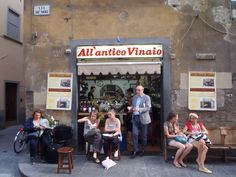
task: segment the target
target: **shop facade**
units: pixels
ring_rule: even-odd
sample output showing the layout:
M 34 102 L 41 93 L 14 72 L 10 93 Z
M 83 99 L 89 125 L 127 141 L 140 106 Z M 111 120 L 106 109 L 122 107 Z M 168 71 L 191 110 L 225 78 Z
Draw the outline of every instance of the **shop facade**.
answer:
M 101 116 L 104 118 L 106 110 L 115 109 L 122 124 L 123 135 L 125 138 L 124 150 L 130 149 L 131 139 L 128 134 L 128 130 L 131 125 L 131 118 L 127 116 L 127 110 L 120 107 L 127 106 L 121 100 L 127 96 L 126 90 L 132 89 L 135 95 L 135 87 L 140 84 L 144 86 L 153 101 L 151 115 L 153 123 L 149 127 L 149 151 L 155 152 L 161 149 L 161 139 L 162 135 L 161 131 L 155 131 L 158 129 L 162 129 L 163 117 L 166 117 L 171 108 L 171 75 L 169 55 L 169 38 L 145 38 L 143 39 L 123 39 L 118 41 L 117 39 L 97 40 L 80 40 L 72 42 L 70 48 L 72 49 L 71 58 L 75 67 L 73 71 L 74 75 L 78 75 L 73 80 L 75 91 L 76 97 L 73 101 L 72 105 L 73 117 L 75 117 L 73 125 L 78 125 L 74 128 L 79 131 L 77 131 L 79 150 L 83 150 L 84 146 L 83 135 L 83 125 L 77 124 L 77 119 L 89 115 L 90 109 L 94 107 L 105 113 Z M 95 99 L 95 103 L 88 102 L 87 94 L 91 86 L 96 86 Z M 106 109 L 105 103 L 109 104 Z M 136 54 L 132 53 L 136 49 Z
M 80 141 L 82 128 L 76 123 L 82 109 L 80 87 L 82 81 L 87 83 L 88 87 L 95 85 L 97 90 L 94 96 L 99 97 L 105 92 L 114 92 L 114 85 L 120 84 L 125 86 L 115 88 L 125 93 L 126 89 L 140 82 L 147 86 L 151 81 L 156 79 L 157 91 L 160 96 L 160 127 L 155 129 L 159 142 L 161 142 L 162 134 L 162 125 L 169 111 L 173 110 L 179 113 L 181 126 L 186 121 L 190 112 L 197 112 L 206 125 L 215 127 L 232 125 L 236 125 L 236 98 L 236 81 L 235 77 L 236 69 L 235 37 L 231 34 L 223 33 L 215 30 L 211 27 L 221 28 L 222 23 L 216 20 L 227 18 L 220 15 L 220 6 L 228 7 L 220 1 L 210 1 L 206 4 L 189 3 L 176 8 L 161 1 L 152 0 L 146 1 L 140 0 L 134 1 L 128 0 L 124 3 L 109 1 L 96 2 L 92 1 L 45 1 L 36 0 L 32 1 L 25 1 L 24 33 L 25 63 L 26 117 L 29 117 L 34 109 L 42 109 L 63 124 L 71 125 L 75 133 L 74 139 L 75 145 L 79 147 L 83 146 Z M 72 82 L 70 106 L 68 110 L 47 109 L 48 73 L 72 73 Z M 91 49 L 81 52 L 82 57 L 77 57 L 78 48 L 93 47 L 106 47 L 117 46 L 125 47 L 135 45 L 141 47 L 147 45 L 162 45 L 163 57 L 113 57 L 107 56 L 85 57 L 91 54 Z M 51 11 L 34 14 L 33 10 L 42 6 Z M 235 31 L 235 21 L 227 21 L 226 27 L 230 27 L 230 31 Z M 100 55 L 124 54 L 111 50 L 111 53 L 105 53 Z M 197 93 L 197 98 L 194 98 L 196 89 L 204 92 Z M 67 104 L 64 100 L 60 101 L 63 108 Z M 201 87 L 193 83 L 204 83 Z M 208 98 L 199 98 L 205 94 Z M 212 78 L 215 83 L 212 85 Z M 200 16 L 195 15 L 200 12 Z

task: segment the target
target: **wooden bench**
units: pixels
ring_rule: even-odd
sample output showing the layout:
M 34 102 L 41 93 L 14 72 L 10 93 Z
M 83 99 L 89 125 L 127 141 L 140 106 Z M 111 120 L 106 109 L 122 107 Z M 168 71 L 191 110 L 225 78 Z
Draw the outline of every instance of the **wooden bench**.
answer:
M 214 127 L 207 127 L 208 132 L 208 136 L 213 144 L 209 146 L 210 151 L 211 150 L 221 150 L 223 151 L 223 155 L 224 161 L 227 161 L 227 150 L 229 150 L 231 146 L 227 145 L 226 141 L 228 137 L 226 136 L 228 135 L 226 129 L 225 129 L 221 127 L 216 128 Z M 169 146 L 168 146 L 166 141 L 166 137 L 164 135 L 163 150 L 164 156 L 164 160 L 167 161 L 168 159 L 168 151 L 172 150 L 176 150 L 177 148 Z M 232 145 L 231 148 L 235 148 L 236 150 L 236 145 Z M 236 137 L 236 133 L 235 131 L 235 135 Z M 227 130 L 229 130 L 228 128 Z M 236 132 L 236 129 L 235 130 Z
M 230 126 L 226 127 L 220 127 L 222 134 L 224 134 L 225 138 L 224 145 L 230 149 L 227 150 L 236 150 L 236 127 Z M 227 159 L 227 151 L 226 153 L 226 161 Z
M 227 150 L 229 149 L 228 145 L 227 147 L 225 142 L 226 138 L 226 134 L 223 133 L 221 127 L 217 128 L 213 127 L 207 127 L 208 132 L 208 136 L 212 143 L 213 144 L 209 146 L 210 151 L 219 150 L 221 150 L 223 153 L 223 158 L 226 163 L 227 160 Z

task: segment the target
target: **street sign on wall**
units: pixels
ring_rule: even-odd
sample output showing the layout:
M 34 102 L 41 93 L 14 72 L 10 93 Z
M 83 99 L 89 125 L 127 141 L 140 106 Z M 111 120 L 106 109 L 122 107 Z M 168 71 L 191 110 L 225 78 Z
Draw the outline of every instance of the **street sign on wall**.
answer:
M 36 16 L 46 16 L 50 15 L 50 5 L 35 5 L 33 9 L 33 14 Z

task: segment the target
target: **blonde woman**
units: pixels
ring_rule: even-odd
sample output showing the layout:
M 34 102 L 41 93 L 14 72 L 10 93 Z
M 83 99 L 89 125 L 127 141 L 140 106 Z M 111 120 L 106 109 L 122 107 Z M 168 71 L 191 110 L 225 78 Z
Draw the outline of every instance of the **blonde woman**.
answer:
M 208 148 L 206 145 L 206 143 L 210 142 L 208 138 L 207 137 L 208 132 L 202 122 L 198 122 L 199 116 L 195 113 L 190 113 L 189 116 L 189 121 L 187 121 L 185 126 L 184 129 L 184 133 L 188 135 L 189 137 L 189 143 L 190 143 L 195 147 L 197 148 L 198 152 L 198 156 L 196 160 L 196 163 L 197 161 L 199 167 L 199 171 L 209 174 L 210 174 L 213 172 L 211 171 L 205 167 L 205 161 Z
M 117 117 L 116 119 L 116 114 L 114 110 L 110 110 L 108 113 L 108 117 L 106 120 L 105 125 L 105 129 L 106 134 L 103 134 L 103 143 L 104 151 L 106 159 L 109 159 L 109 150 L 110 145 L 112 145 L 114 150 L 114 157 L 118 157 L 118 148 L 120 140 L 121 134 L 121 124 L 119 119 Z

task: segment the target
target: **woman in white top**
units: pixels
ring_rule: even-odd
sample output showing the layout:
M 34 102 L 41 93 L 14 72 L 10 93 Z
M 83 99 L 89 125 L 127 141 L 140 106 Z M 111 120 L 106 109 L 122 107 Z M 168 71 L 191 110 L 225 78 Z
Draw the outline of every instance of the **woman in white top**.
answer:
M 109 148 L 111 144 L 112 144 L 114 151 L 115 149 L 114 156 L 115 158 L 118 157 L 118 148 L 120 140 L 121 134 L 121 124 L 119 119 L 117 117 L 116 119 L 116 114 L 114 110 L 110 110 L 108 113 L 108 118 L 106 119 L 105 126 L 105 132 L 111 134 L 111 136 L 107 136 L 103 135 L 103 139 L 104 139 L 103 143 L 104 151 L 106 159 L 109 159 Z
M 85 141 L 86 141 L 93 145 L 93 149 L 94 153 L 93 152 L 93 157 L 96 163 L 100 163 L 100 161 L 97 155 L 97 153 L 99 153 L 101 149 L 101 139 L 102 139 L 100 131 L 97 129 L 99 125 L 100 121 L 97 117 L 97 111 L 92 111 L 94 112 L 91 112 L 89 117 L 85 117 L 78 120 L 79 123 L 84 123 L 84 137 Z

